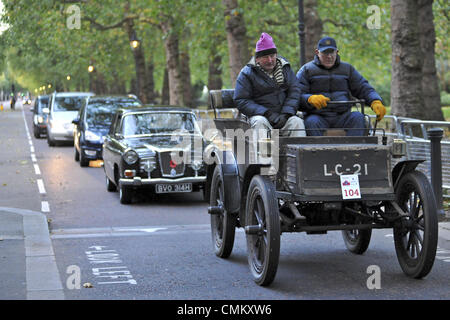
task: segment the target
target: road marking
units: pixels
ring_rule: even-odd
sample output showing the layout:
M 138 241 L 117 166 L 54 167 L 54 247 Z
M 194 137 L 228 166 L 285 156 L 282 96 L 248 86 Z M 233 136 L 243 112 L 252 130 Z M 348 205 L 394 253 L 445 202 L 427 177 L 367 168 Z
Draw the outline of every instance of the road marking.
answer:
M 32 153 L 31 156 L 32 162 L 37 162 L 37 161 L 36 157 L 34 153 Z
M 39 190 L 40 193 L 42 194 L 46 194 L 46 192 L 43 181 L 42 179 L 37 179 L 37 183 Z
M 34 146 L 30 146 L 30 152 L 33 153 L 35 152 Z
M 41 211 L 44 212 L 50 212 L 49 203 L 46 201 L 42 201 L 41 204 Z
M 177 234 L 186 232 L 191 233 L 203 233 L 210 232 L 210 224 L 200 224 L 198 225 L 183 225 L 161 226 L 148 226 L 126 227 L 117 227 L 95 228 L 85 228 L 63 229 L 57 229 L 51 230 L 51 238 L 54 239 L 89 238 L 102 237 L 112 237 L 135 236 L 165 235 L 172 234 Z M 238 228 L 237 232 L 240 232 Z
M 34 164 L 34 168 L 36 176 L 37 175 L 41 175 L 41 172 L 39 167 L 38 164 Z
M 118 266 L 115 264 L 121 264 L 122 262 L 119 255 L 115 249 L 109 249 L 105 250 L 106 246 L 98 246 L 94 245 L 89 247 L 90 251 L 84 251 L 91 265 L 92 264 L 101 264 L 101 267 L 92 268 L 92 273 L 94 277 L 98 280 L 103 280 L 96 283 L 100 285 L 115 284 L 131 284 L 136 285 L 137 283 L 126 266 Z M 108 266 L 108 264 L 114 264 L 114 266 Z M 103 281 L 108 279 L 113 281 Z

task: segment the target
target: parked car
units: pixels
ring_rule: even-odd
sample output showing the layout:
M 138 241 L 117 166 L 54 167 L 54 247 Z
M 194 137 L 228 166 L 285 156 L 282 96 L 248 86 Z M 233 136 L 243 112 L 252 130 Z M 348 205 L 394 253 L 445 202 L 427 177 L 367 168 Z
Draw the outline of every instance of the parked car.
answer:
M 47 133 L 47 141 L 49 146 L 54 146 L 58 142 L 68 141 L 73 142 L 73 128 L 74 126 L 72 122 L 77 115 L 85 99 L 89 96 L 95 95 L 93 93 L 81 92 L 54 92 L 50 97 Z
M 35 99 L 34 106 L 29 110 L 33 112 L 33 133 L 36 138 L 40 138 L 42 134 L 47 134 L 47 125 L 49 109 L 48 110 L 49 96 L 47 95 L 44 96 L 39 96 Z
M 26 104 L 31 105 L 32 101 L 31 97 L 29 96 L 27 96 L 23 98 L 23 102 L 24 106 Z
M 175 107 L 152 106 L 141 108 L 126 108 L 118 109 L 108 134 L 105 138 L 103 148 L 104 169 L 106 178 L 106 186 L 108 191 L 119 189 L 119 197 L 122 204 L 131 204 L 134 189 L 148 188 L 150 193 L 158 194 L 199 191 L 204 190 L 206 178 L 205 167 L 202 158 L 203 150 L 206 144 L 193 111 L 187 108 Z
M 75 154 L 75 161 L 79 161 L 81 167 L 88 166 L 90 160 L 102 159 L 102 147 L 104 138 L 108 132 L 116 110 L 121 107 L 130 106 L 140 106 L 141 102 L 136 98 L 125 96 L 91 96 L 86 99 L 81 108 L 77 117 L 73 120 L 74 128 L 73 134 Z

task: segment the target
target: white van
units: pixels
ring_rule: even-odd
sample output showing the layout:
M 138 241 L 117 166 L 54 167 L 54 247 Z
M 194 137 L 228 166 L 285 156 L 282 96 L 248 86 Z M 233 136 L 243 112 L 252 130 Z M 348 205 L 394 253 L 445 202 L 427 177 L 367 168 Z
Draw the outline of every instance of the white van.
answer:
M 88 96 L 94 95 L 94 93 L 84 92 L 54 92 L 51 96 L 49 104 L 49 113 L 47 131 L 47 141 L 49 146 L 53 146 L 60 141 L 73 141 L 73 125 L 72 121 L 77 115 L 80 108 Z

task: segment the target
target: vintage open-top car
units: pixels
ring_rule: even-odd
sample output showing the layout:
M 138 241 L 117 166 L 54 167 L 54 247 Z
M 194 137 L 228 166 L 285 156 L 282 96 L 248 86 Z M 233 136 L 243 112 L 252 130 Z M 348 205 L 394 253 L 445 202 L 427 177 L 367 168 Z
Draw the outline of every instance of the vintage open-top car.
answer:
M 361 254 L 367 250 L 371 237 L 372 229 L 392 228 L 398 261 L 405 274 L 414 278 L 422 278 L 430 272 L 434 262 L 438 240 L 437 207 L 432 188 L 426 176 L 415 169 L 422 160 L 411 160 L 399 161 L 393 168 L 390 160 L 394 157 L 401 158 L 406 151 L 403 141 L 394 141 L 388 145 L 383 131 L 381 137 L 373 135 L 374 129 L 368 131 L 371 135 L 355 137 L 347 136 L 343 130 L 338 136 L 281 137 L 273 129 L 266 138 L 257 137 L 257 142 L 246 119 L 215 119 L 216 126 L 223 138 L 223 142 L 209 149 L 207 156 L 208 192 L 210 196 L 208 211 L 211 217 L 211 230 L 215 255 L 226 259 L 232 252 L 236 227 L 244 228 L 247 241 L 249 266 L 255 282 L 260 285 L 268 285 L 274 280 L 277 270 L 280 251 L 280 235 L 284 232 L 305 232 L 309 234 L 326 233 L 331 230 L 341 230 L 347 247 L 352 253 Z M 233 90 L 210 91 L 211 108 L 233 108 Z
M 204 164 L 202 160 L 202 153 L 205 143 L 194 113 L 190 109 L 179 107 L 152 107 L 128 108 L 121 108 L 117 110 L 108 134 L 105 138 L 103 146 L 103 156 L 107 190 L 112 192 L 119 188 L 119 196 L 121 204 L 129 204 L 132 200 L 133 190 L 140 188 L 148 188 L 151 193 L 155 194 L 203 191 L 206 180 L 206 173 Z

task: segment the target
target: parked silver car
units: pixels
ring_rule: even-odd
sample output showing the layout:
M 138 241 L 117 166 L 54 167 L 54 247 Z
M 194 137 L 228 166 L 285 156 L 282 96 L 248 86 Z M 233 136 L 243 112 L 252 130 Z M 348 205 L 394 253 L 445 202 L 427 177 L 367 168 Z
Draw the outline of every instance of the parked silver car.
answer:
M 49 106 L 49 112 L 47 132 L 47 140 L 49 146 L 54 146 L 56 142 L 69 141 L 73 141 L 73 124 L 72 122 L 76 117 L 80 108 L 88 96 L 94 95 L 94 93 L 84 92 L 54 92 L 51 96 Z

